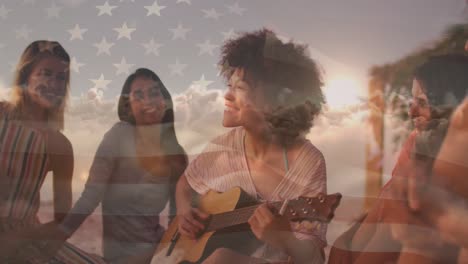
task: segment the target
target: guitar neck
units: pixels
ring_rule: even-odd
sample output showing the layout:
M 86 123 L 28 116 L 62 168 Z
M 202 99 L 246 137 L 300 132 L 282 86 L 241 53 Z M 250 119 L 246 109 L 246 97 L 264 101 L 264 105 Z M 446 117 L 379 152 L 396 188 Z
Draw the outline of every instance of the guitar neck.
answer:
M 207 232 L 213 231 L 238 225 L 247 223 L 249 219 L 253 214 L 254 212 L 260 205 L 251 206 L 242 208 L 227 212 L 212 215 L 209 223 L 206 229 Z M 277 212 L 281 209 L 282 202 L 274 202 L 269 204 L 276 209 Z

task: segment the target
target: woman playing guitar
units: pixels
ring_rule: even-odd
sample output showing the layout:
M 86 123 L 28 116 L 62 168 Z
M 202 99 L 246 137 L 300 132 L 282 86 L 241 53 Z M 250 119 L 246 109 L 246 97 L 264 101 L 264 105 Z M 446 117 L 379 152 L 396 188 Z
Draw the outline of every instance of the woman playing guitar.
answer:
M 228 89 L 224 96 L 226 106 L 223 118 L 223 126 L 234 129 L 212 140 L 207 147 L 189 166 L 177 184 L 176 197 L 179 220 L 179 233 L 187 237 L 196 238 L 205 228 L 205 221 L 209 216 L 192 205 L 192 193 L 204 194 L 211 190 L 223 192 L 237 186 L 259 201 L 277 201 L 295 198 L 299 196 L 315 196 L 320 193 L 326 193 L 326 166 L 322 153 L 305 137 L 324 102 L 321 77 L 314 61 L 305 54 L 306 47 L 293 43 L 283 43 L 271 30 L 263 30 L 245 34 L 224 44 L 220 62 L 221 72 L 228 82 Z M 205 263 L 237 263 L 244 260 L 250 263 L 287 261 L 289 255 L 297 263 L 320 263 L 324 261 L 323 250 L 326 244 L 326 225 L 306 222 L 291 223 L 283 218 L 275 216 L 270 207 L 264 205 L 257 208 L 249 221 L 251 230 L 258 239 L 265 243 L 251 254 L 223 248 L 217 250 L 206 259 Z

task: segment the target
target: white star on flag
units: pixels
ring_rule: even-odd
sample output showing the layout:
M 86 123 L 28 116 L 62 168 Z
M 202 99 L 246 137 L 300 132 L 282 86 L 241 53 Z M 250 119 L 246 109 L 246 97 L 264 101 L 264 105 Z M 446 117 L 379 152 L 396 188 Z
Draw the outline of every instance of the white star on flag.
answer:
M 84 66 L 86 64 L 80 63 L 79 63 L 77 59 L 75 58 L 77 57 L 72 57 L 70 63 L 70 67 L 74 72 L 79 73 L 80 73 L 80 67 Z
M 177 3 L 185 3 L 189 5 L 191 5 L 191 1 L 189 0 L 177 0 L 176 4 Z
M 6 18 L 7 20 L 8 14 L 12 11 L 11 9 L 7 9 L 3 3 L 0 7 L 0 17 L 5 20 Z
M 83 38 L 82 34 L 83 34 L 89 30 L 87 29 L 81 29 L 79 25 L 77 24 L 74 25 L 76 26 L 72 29 L 68 30 L 68 31 L 71 35 L 69 40 L 71 41 L 75 39 L 78 39 L 83 40 Z
M 21 38 L 25 40 L 29 39 L 29 35 L 32 31 L 26 26 L 28 25 L 23 24 L 23 26 L 19 29 L 15 30 L 16 34 L 16 39 L 20 39 Z
M 205 14 L 204 17 L 207 18 L 211 18 L 217 20 L 222 16 L 222 14 L 217 12 L 214 8 L 212 8 L 208 10 L 203 10 L 201 11 Z
M 166 6 L 159 6 L 159 3 L 158 5 L 157 0 L 155 0 L 153 4 L 150 6 L 144 6 L 144 8 L 148 10 L 147 15 L 148 16 L 154 14 L 158 16 L 162 16 L 161 15 L 160 11 L 166 8 Z
M 238 2 L 235 3 L 235 4 L 231 6 L 227 6 L 229 10 L 230 13 L 236 14 L 240 16 L 242 16 L 246 9 L 240 7 Z
M 155 55 L 155 56 L 159 56 L 159 50 L 163 45 L 156 42 L 155 42 L 154 38 L 150 38 L 152 39 L 147 43 L 144 43 L 142 44 L 146 50 L 145 53 L 146 54 L 151 54 L 151 53 Z
M 188 28 L 185 28 L 179 23 L 177 28 L 169 29 L 173 34 L 173 36 L 172 40 L 181 39 L 185 40 L 186 38 L 186 34 L 192 29 Z
M 197 44 L 197 45 L 200 49 L 198 56 L 199 55 L 208 54 L 212 56 L 214 55 L 214 50 L 219 46 L 212 44 L 211 44 L 210 40 L 207 40 L 203 43 Z
M 205 78 L 204 74 L 203 74 L 200 79 L 201 80 L 195 81 L 193 81 L 193 85 L 198 86 L 202 88 L 205 88 L 206 89 L 209 85 L 213 83 L 213 81 L 207 80 Z
M 223 34 L 223 39 L 224 41 L 235 38 L 237 35 L 232 28 L 229 31 L 225 32 L 221 32 L 222 36 Z
M 97 55 L 99 55 L 103 53 L 106 53 L 107 55 L 111 55 L 110 50 L 111 47 L 115 45 L 114 43 L 108 43 L 105 37 L 103 37 L 100 43 L 96 43 L 92 45 L 98 48 Z
M 175 64 L 170 64 L 169 67 L 171 71 L 171 75 L 173 76 L 174 75 L 183 76 L 183 72 L 184 70 L 187 66 L 187 64 L 181 64 L 177 58 Z
M 54 1 L 53 3 L 52 1 L 52 6 L 47 8 L 46 9 L 47 14 L 47 18 L 59 18 L 59 12 L 60 12 L 62 8 L 57 6 Z
M 131 67 L 132 67 L 136 64 L 127 64 L 125 57 L 122 57 L 121 62 L 116 64 L 113 64 L 117 69 L 116 75 L 124 74 L 128 75 Z
M 99 79 L 89 79 L 90 81 L 94 83 L 94 87 L 90 89 L 96 89 L 96 90 L 100 89 L 105 90 L 109 87 L 106 86 L 112 81 L 110 80 L 106 80 L 105 81 L 104 76 L 101 72 Z
M 91 103 L 100 101 L 103 105 L 114 106 L 115 100 L 119 95 L 120 89 L 113 87 L 121 87 L 126 77 L 139 67 L 146 67 L 158 73 L 167 83 L 174 95 L 182 95 L 187 88 L 194 83 L 212 90 L 222 83 L 222 78 L 216 75 L 219 71 L 214 66 L 217 61 L 223 39 L 236 37 L 238 33 L 252 29 L 252 23 L 261 24 L 257 19 L 262 19 L 255 8 L 259 6 L 243 0 L 211 1 L 187 0 L 40 0 L 0 0 L 0 26 L 3 30 L 4 38 L 0 38 L 0 57 L 3 61 L 3 67 L 0 72 L 10 75 L 0 78 L 1 83 L 11 83 L 10 62 L 14 62 L 12 68 L 16 67 L 18 56 L 32 40 L 52 40 L 60 42 L 70 54 L 70 74 L 73 84 L 72 108 L 88 110 L 92 112 L 102 110 Z M 92 86 L 98 96 L 96 101 L 87 96 Z M 82 102 L 78 102 L 80 94 L 84 95 Z
M 100 16 L 104 14 L 106 14 L 110 16 L 112 16 L 112 10 L 118 7 L 119 6 L 113 6 L 109 5 L 108 1 L 106 1 L 103 5 L 97 6 L 95 7 L 100 10 L 99 11 L 98 16 Z
M 124 37 L 130 40 L 131 40 L 131 33 L 137 29 L 135 28 L 128 28 L 127 24 L 125 21 L 121 28 L 114 28 L 114 30 L 118 32 L 118 37 L 117 39 L 123 38 Z

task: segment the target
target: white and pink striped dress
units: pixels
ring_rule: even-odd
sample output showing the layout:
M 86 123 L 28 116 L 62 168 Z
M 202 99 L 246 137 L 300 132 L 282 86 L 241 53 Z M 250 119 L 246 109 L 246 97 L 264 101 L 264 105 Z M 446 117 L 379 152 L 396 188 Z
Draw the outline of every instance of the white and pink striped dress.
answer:
M 239 187 L 252 196 L 264 201 L 258 194 L 248 168 L 243 141 L 245 134 L 245 130 L 239 127 L 212 140 L 203 152 L 196 157 L 189 165 L 185 172 L 185 176 L 193 189 L 199 194 L 203 194 L 210 190 L 224 192 L 234 187 Z M 293 199 L 299 196 L 314 196 L 320 193 L 326 193 L 326 167 L 323 155 L 310 141 L 306 141 L 302 147 L 296 159 L 274 191 L 268 195 L 268 201 L 280 201 L 286 199 Z M 297 238 L 303 240 L 312 240 L 320 247 L 326 246 L 326 224 L 304 222 L 300 223 L 291 223 L 292 230 Z M 288 257 L 282 252 L 271 249 L 267 246 L 263 246 L 261 254 L 257 251 L 254 255 L 273 260 L 284 260 Z
M 39 226 L 41 224 L 37 216 L 40 205 L 40 190 L 47 174 L 50 170 L 49 165 L 49 158 L 47 154 L 46 134 L 36 129 L 23 125 L 21 121 L 15 119 L 13 113 L 7 111 L 4 103 L 0 102 L 0 236 L 4 233 L 16 231 L 20 232 L 25 227 Z M 81 263 L 85 264 L 98 263 L 105 263 L 101 258 L 95 255 L 87 253 L 68 243 L 64 243 L 63 247 L 58 251 L 56 256 L 49 263 Z M 27 263 L 42 263 L 42 261 L 31 256 Z M 32 253 L 26 250 L 20 252 L 25 254 Z

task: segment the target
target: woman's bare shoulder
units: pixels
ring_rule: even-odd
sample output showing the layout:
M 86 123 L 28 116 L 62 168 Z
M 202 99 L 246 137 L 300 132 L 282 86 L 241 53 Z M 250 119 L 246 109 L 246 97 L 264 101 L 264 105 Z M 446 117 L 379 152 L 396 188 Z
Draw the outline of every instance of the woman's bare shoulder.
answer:
M 2 117 L 8 114 L 9 113 L 11 113 L 13 109 L 13 105 L 9 102 L 5 101 L 0 101 L 0 117 Z
M 49 130 L 45 133 L 47 133 L 47 142 L 48 150 L 49 154 L 64 155 L 73 155 L 73 150 L 72 145 L 70 141 L 62 132 L 55 130 Z

